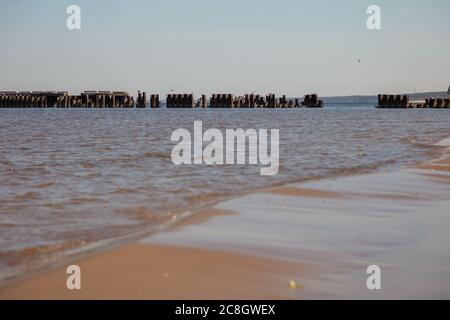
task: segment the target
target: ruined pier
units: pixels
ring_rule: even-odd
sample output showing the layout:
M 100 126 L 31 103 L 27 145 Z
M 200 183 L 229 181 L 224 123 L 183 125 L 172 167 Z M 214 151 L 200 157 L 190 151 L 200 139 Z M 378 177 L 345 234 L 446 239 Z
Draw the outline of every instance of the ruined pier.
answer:
M 449 98 L 427 98 L 423 100 L 410 101 L 408 95 L 398 95 L 378 94 L 378 104 L 375 108 L 386 109 L 413 109 L 417 108 L 424 109 L 449 109 L 450 105 Z
M 161 104 L 159 94 L 151 94 L 149 97 L 149 105 L 147 102 L 147 96 L 146 92 L 138 91 L 136 99 L 127 92 L 123 91 L 89 91 L 89 90 L 73 96 L 66 91 L 0 91 L 0 108 L 148 108 L 160 108 Z M 311 94 L 305 95 L 302 102 L 299 98 L 289 99 L 284 95 L 278 98 L 273 94 L 261 95 L 252 93 L 240 96 L 236 96 L 230 93 L 224 94 L 213 94 L 209 99 L 203 94 L 197 101 L 192 93 L 188 94 L 172 94 L 166 95 L 166 107 L 170 109 L 173 108 L 223 108 L 227 109 L 234 108 L 323 108 L 323 101 L 319 99 L 318 94 Z
M 298 98 L 292 99 L 287 99 L 285 95 L 278 98 L 273 94 L 269 94 L 265 96 L 254 94 L 246 94 L 242 96 L 235 96 L 231 94 L 213 94 L 210 100 L 210 108 L 319 108 L 323 107 L 323 101 L 319 99 L 317 94 L 307 95 L 304 96 L 304 101 L 300 102 Z
M 167 96 L 166 103 L 166 107 L 169 108 L 192 108 L 195 106 L 194 103 L 194 95 L 192 94 L 170 94 Z
M 126 92 L 94 91 L 85 91 L 77 95 L 70 95 L 64 91 L 57 91 L 7 92 L 4 91 L 0 93 L 0 108 L 132 108 L 136 106 L 134 98 Z M 145 99 L 145 92 L 144 96 L 140 98 L 138 106 L 143 106 L 142 104 Z

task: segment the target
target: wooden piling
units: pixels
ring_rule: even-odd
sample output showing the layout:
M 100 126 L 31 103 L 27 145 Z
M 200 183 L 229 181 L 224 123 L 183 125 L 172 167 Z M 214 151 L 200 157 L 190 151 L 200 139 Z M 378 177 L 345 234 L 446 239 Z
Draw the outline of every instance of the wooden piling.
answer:
M 150 108 L 157 108 L 161 107 L 159 105 L 159 95 L 157 94 L 151 94 L 150 97 Z
M 166 100 L 167 108 L 193 108 L 194 106 L 194 95 L 192 94 L 168 94 Z

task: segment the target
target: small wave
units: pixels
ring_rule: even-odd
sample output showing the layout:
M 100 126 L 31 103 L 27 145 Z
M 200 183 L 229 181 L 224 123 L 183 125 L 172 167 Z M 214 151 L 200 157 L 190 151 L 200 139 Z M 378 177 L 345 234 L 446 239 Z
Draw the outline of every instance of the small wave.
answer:
M 14 199 L 19 201 L 28 200 L 34 200 L 39 198 L 39 194 L 35 192 L 27 192 L 27 193 L 15 196 Z
M 53 254 L 58 252 L 62 252 L 66 250 L 81 246 L 85 244 L 85 241 L 81 240 L 71 240 L 73 241 L 68 241 L 60 243 L 44 246 L 28 247 L 12 251 L 13 250 L 4 251 L 0 251 L 0 256 L 4 256 L 9 258 L 9 263 L 16 263 L 20 260 L 25 258 L 32 257 L 44 254 Z
M 444 139 L 443 139 L 434 144 L 434 146 L 443 147 L 450 147 L 450 138 L 446 138 Z
M 73 198 L 68 201 L 67 204 L 72 205 L 76 205 L 88 203 L 93 203 L 101 201 L 102 200 L 97 198 L 91 197 L 76 197 L 78 198 Z
M 409 137 L 404 137 L 400 138 L 400 142 L 408 144 L 413 144 L 417 143 L 417 137 L 415 136 L 407 136 Z
M 37 188 L 47 188 L 52 186 L 56 183 L 52 181 L 50 181 L 48 182 L 42 183 L 35 186 Z
M 381 161 L 374 163 L 361 166 L 350 167 L 346 168 L 340 168 L 332 170 L 331 170 L 329 175 L 322 176 L 319 178 L 326 178 L 340 176 L 369 173 L 386 166 L 392 165 L 396 164 L 396 160 L 384 160 L 386 161 Z
M 33 166 L 31 167 L 27 167 L 19 169 L 15 168 L 13 168 L 14 170 L 23 174 L 36 175 L 42 175 L 40 176 L 46 175 L 51 173 L 51 171 L 47 168 L 43 166 Z
M 7 223 L 0 223 L 0 228 L 6 228 L 13 227 L 17 226 L 15 224 Z
M 47 203 L 43 205 L 43 206 L 53 209 L 57 209 L 61 210 L 65 208 L 66 206 L 66 204 L 64 203 Z
M 0 164 L 5 166 L 9 168 L 13 168 L 14 166 L 15 165 L 11 162 L 7 160 L 1 159 L 0 160 Z
M 218 200 L 227 198 L 236 194 L 228 192 L 208 192 L 210 193 L 206 193 L 190 196 L 189 196 L 185 198 L 190 205 L 199 206 L 197 205 L 202 205 L 214 202 Z
M 82 167 L 87 169 L 96 167 L 96 164 L 93 163 L 88 161 L 84 161 L 79 164 L 82 166 Z
M 171 159 L 171 155 L 169 154 L 157 152 L 146 152 L 145 154 L 144 152 L 144 157 L 149 158 L 156 158 L 160 159 L 167 160 Z
M 147 159 L 171 160 L 171 155 L 170 153 L 166 153 L 154 152 L 149 151 L 149 152 L 131 154 L 127 154 L 119 156 L 120 157 L 103 159 L 102 158 L 101 163 L 107 164 L 114 163 L 125 163 L 128 165 L 132 162 L 137 161 L 141 161 Z
M 115 194 L 129 194 L 139 192 L 139 190 L 131 189 L 123 187 L 118 187 L 112 192 Z
M 427 149 L 435 145 L 429 142 L 425 141 L 419 141 L 417 137 L 416 136 L 412 136 L 410 137 L 405 137 L 400 139 L 400 142 L 403 143 L 411 145 L 417 148 L 420 148 Z
M 138 207 L 127 208 L 123 209 L 117 211 L 121 213 L 134 218 L 137 219 L 158 224 L 163 223 L 171 219 L 172 219 L 173 214 L 169 212 L 163 213 L 155 211 L 146 207 L 140 206 Z

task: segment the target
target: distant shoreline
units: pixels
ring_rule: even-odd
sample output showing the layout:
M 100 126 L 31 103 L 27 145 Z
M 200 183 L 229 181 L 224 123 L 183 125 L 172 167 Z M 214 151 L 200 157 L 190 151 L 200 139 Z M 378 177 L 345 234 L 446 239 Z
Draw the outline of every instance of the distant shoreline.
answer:
M 378 97 L 377 95 L 348 95 L 344 96 L 326 96 L 322 97 L 325 103 L 337 103 L 358 104 L 369 104 L 376 105 Z M 447 98 L 447 92 L 443 91 L 435 91 L 431 92 L 411 93 L 401 93 L 402 95 L 406 95 L 412 100 L 420 100 L 431 97 L 438 98 Z

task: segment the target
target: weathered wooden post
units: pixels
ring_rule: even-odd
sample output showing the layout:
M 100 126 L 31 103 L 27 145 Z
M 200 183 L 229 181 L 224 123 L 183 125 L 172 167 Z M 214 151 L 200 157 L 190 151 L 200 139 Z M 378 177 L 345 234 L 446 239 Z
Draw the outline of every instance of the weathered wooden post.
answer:
M 150 99 L 150 107 L 153 108 L 159 108 L 159 95 L 157 94 L 151 94 Z
M 167 108 L 193 108 L 195 105 L 194 95 L 192 94 L 170 94 L 167 96 L 166 105 L 167 103 Z
M 402 102 L 401 100 L 403 108 L 408 108 L 409 104 L 409 97 L 407 95 L 403 95 L 402 98 Z
M 144 91 L 141 95 L 141 93 L 142 92 L 138 91 L 138 95 L 137 99 L 136 108 L 145 108 L 146 100 L 146 95 Z
M 318 95 L 316 94 L 312 94 L 311 97 L 311 104 L 312 106 L 316 106 L 318 103 Z
M 146 103 L 147 99 L 146 96 L 146 92 L 143 92 L 142 99 L 143 100 L 142 103 L 142 108 L 146 108 Z
M 305 95 L 304 98 L 303 104 L 306 108 L 307 107 L 310 105 L 310 95 Z
M 207 104 L 206 99 L 206 95 L 204 94 L 202 94 L 201 99 L 201 106 L 202 108 L 206 108 Z
M 388 108 L 389 107 L 388 102 L 389 104 L 389 95 L 383 95 L 382 107 L 384 108 Z
M 192 95 L 191 93 L 188 97 L 188 103 L 189 103 L 188 107 L 193 108 L 194 106 L 194 101 L 195 101 L 193 93 Z
M 394 103 L 394 99 L 393 95 L 387 95 L 387 99 L 386 104 L 387 108 L 393 108 Z
M 94 106 L 95 108 L 99 108 L 100 106 L 100 98 L 101 96 L 98 92 L 94 94 Z
M 434 98 L 430 98 L 429 101 L 429 106 L 427 107 L 431 108 L 435 108 L 436 104 L 436 102 Z

